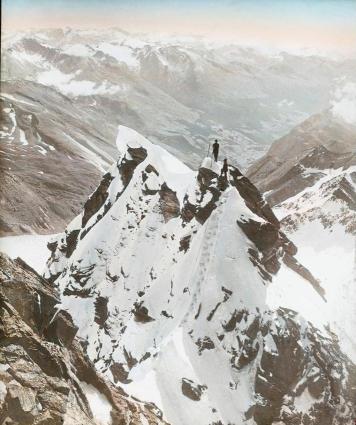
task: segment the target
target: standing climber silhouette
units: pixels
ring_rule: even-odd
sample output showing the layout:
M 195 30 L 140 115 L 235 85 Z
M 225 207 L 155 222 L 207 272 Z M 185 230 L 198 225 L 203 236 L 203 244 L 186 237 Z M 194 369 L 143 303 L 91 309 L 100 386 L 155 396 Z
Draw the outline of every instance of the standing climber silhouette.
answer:
M 218 158 L 219 150 L 219 144 L 217 140 L 216 139 L 213 145 L 213 153 L 215 162 L 217 162 Z
M 221 176 L 224 176 L 226 180 L 227 179 L 228 165 L 226 157 L 223 162 L 223 166 L 221 170 Z

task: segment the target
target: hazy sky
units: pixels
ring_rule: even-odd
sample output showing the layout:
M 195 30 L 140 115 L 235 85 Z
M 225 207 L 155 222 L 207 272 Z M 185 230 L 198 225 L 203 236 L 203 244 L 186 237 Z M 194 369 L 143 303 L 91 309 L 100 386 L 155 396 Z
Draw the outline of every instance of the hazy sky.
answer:
M 270 46 L 298 47 L 311 47 L 327 49 L 336 49 L 341 51 L 356 50 L 356 0 L 190 0 L 27 0 L 3 0 L 3 27 L 7 29 L 19 29 L 56 27 L 99 28 L 116 26 L 132 32 L 171 33 L 183 35 L 202 35 L 216 41 L 229 41 Z

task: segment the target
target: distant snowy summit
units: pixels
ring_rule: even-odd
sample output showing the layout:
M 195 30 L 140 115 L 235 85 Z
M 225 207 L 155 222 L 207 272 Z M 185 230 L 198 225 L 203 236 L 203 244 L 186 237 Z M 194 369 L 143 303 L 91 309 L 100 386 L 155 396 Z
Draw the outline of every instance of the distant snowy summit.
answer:
M 196 174 L 170 154 L 127 127 L 119 127 L 117 142 L 119 158 L 84 205 L 83 211 L 49 247 L 51 251 L 46 277 L 61 291 L 61 304 L 58 309 L 72 312 L 87 354 L 100 372 L 131 395 L 154 404 L 168 422 L 174 425 L 243 424 L 344 424 L 354 415 L 356 367 L 340 349 L 336 337 L 328 331 L 315 309 L 326 311 L 327 303 L 324 289 L 310 271 L 296 260 L 297 248 L 280 229 L 280 224 L 267 202 L 253 184 L 230 163 L 227 178 L 220 175 L 221 164 L 206 158 Z M 286 307 L 289 293 L 293 294 L 295 309 Z

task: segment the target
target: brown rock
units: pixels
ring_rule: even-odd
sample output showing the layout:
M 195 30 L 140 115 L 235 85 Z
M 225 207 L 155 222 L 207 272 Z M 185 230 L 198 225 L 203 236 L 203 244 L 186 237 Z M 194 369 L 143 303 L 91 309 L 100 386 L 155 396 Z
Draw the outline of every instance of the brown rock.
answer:
M 194 401 L 199 401 L 201 398 L 203 391 L 208 388 L 204 385 L 200 385 L 194 384 L 194 382 L 186 378 L 182 378 L 182 383 L 181 387 L 183 395 L 184 395 L 188 398 Z
M 174 192 L 164 183 L 163 183 L 159 192 L 160 200 L 159 199 L 160 209 L 164 218 L 165 222 L 168 222 L 170 219 L 178 217 L 180 214 L 180 206 L 179 201 L 176 195 L 176 192 Z
M 84 227 L 92 216 L 102 207 L 106 200 L 108 196 L 108 192 L 107 191 L 113 178 L 110 173 L 106 173 L 103 177 L 99 185 L 93 194 L 89 198 L 84 205 L 84 208 L 82 220 L 82 227 Z

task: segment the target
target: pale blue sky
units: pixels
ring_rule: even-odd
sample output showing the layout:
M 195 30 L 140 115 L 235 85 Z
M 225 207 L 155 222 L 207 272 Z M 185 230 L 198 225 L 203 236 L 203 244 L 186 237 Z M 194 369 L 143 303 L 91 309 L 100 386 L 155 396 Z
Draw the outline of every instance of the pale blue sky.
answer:
M 16 29 L 71 26 L 76 27 L 100 27 L 117 26 L 130 31 L 145 32 L 172 32 L 184 35 L 208 35 L 217 39 L 251 39 L 257 42 L 261 39 L 275 43 L 282 39 L 299 45 L 307 44 L 321 46 L 356 48 L 356 0 L 181 0 L 2 0 L 4 27 Z

